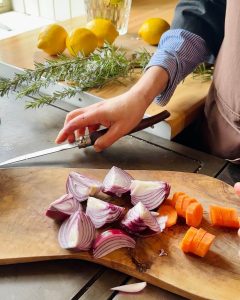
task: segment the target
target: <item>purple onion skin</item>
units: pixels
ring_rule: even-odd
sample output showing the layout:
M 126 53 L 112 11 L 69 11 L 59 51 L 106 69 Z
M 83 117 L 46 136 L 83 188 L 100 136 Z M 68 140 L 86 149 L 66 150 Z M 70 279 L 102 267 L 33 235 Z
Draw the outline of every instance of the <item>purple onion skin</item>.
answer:
M 71 215 L 67 214 L 66 214 L 62 212 L 54 210 L 48 209 L 45 214 L 48 217 L 55 220 L 56 221 L 60 222 L 65 220 L 66 219 Z
M 160 232 L 156 232 L 148 228 L 145 229 L 141 231 L 140 232 L 138 226 L 134 225 L 136 224 L 131 223 L 131 225 L 129 227 L 125 226 L 122 222 L 121 224 L 121 228 L 131 235 L 139 237 L 147 237 L 158 234 Z

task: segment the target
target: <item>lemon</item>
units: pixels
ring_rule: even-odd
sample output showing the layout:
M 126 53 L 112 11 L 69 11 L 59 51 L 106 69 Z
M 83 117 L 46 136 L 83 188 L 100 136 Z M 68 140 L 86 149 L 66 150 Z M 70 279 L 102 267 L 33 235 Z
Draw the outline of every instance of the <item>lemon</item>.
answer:
M 106 19 L 102 19 L 98 18 L 100 19 L 94 19 L 88 23 L 87 22 L 86 28 L 87 28 L 93 32 L 97 37 L 98 39 L 98 47 L 102 47 L 104 43 L 104 41 L 107 41 L 111 45 L 119 34 L 115 27 L 111 21 Z
M 41 49 L 50 55 L 56 55 L 61 53 L 65 50 L 66 46 L 66 42 L 67 34 L 66 30 L 61 26 L 57 24 L 50 24 L 42 29 L 39 34 L 37 48 Z
M 98 40 L 95 34 L 91 31 L 85 28 L 82 28 L 78 27 L 80 28 L 75 28 L 69 35 L 67 38 L 66 43 L 67 48 L 71 55 L 76 56 L 79 52 L 86 56 L 87 56 L 95 50 L 97 46 Z
M 151 18 L 147 20 L 146 20 L 141 26 L 138 32 L 139 35 L 143 40 L 151 45 L 157 45 L 159 42 L 161 35 L 170 28 L 170 25 L 164 20 L 160 18 Z

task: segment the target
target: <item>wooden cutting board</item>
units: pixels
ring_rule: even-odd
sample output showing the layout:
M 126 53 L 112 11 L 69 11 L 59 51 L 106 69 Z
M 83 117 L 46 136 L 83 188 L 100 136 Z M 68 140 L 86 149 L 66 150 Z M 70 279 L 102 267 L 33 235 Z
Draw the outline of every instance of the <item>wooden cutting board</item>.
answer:
M 108 170 L 53 168 L 23 168 L 21 169 L 0 169 L 0 264 L 9 264 L 57 259 L 83 259 L 110 267 L 170 291 L 192 299 L 240 299 L 240 258 L 238 257 L 239 243 L 236 230 L 214 228 L 209 223 L 208 208 L 209 204 L 225 205 L 231 207 L 240 208 L 239 201 L 231 186 L 208 176 L 188 173 L 161 171 L 129 171 L 134 178 L 145 180 L 165 180 L 171 184 L 171 194 L 177 191 L 183 191 L 198 199 L 204 205 L 204 219 L 201 226 L 218 237 L 205 258 L 201 258 L 190 255 L 185 255 L 179 248 L 179 244 L 188 227 L 181 222 L 159 234 L 146 238 L 138 239 L 136 249 L 132 252 L 127 249 L 120 249 L 100 259 L 94 259 L 89 252 L 74 253 L 60 248 L 57 241 L 58 225 L 52 220 L 44 216 L 45 211 L 49 204 L 64 193 L 66 180 L 70 171 L 74 170 L 98 179 L 102 180 Z M 127 206 L 126 199 L 113 199 L 110 201 Z M 159 256 L 161 248 L 165 250 L 167 256 Z

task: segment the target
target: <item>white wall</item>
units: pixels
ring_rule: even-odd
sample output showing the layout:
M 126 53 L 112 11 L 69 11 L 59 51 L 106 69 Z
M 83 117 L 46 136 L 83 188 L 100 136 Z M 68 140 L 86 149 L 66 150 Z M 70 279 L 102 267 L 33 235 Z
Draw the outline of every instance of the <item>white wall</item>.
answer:
M 84 10 L 84 0 L 12 0 L 14 10 L 20 12 L 34 16 L 38 16 L 59 21 L 61 20 L 70 19 L 68 18 L 84 15 L 85 11 Z

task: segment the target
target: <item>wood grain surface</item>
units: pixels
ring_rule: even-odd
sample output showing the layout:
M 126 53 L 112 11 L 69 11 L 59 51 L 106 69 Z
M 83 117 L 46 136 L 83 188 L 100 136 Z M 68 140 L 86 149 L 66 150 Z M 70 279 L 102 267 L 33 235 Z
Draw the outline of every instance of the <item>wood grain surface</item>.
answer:
M 208 211 L 209 204 L 216 204 L 239 208 L 239 200 L 235 195 L 232 187 L 220 181 L 204 175 L 176 172 L 162 171 L 141 171 L 137 170 L 129 172 L 137 179 L 148 180 L 165 180 L 171 184 L 171 193 L 178 191 L 183 191 L 198 199 L 204 205 L 204 219 L 201 227 L 218 236 L 207 256 L 203 259 L 190 255 L 183 254 L 178 245 L 187 229 L 186 225 L 182 222 L 158 235 L 138 240 L 136 250 L 131 252 L 126 249 L 120 249 L 100 259 L 94 259 L 89 252 L 74 253 L 60 248 L 57 241 L 57 234 L 59 226 L 52 220 L 44 216 L 47 206 L 54 200 L 65 193 L 65 187 L 66 179 L 70 171 L 74 170 L 96 178 L 102 180 L 108 170 L 72 169 L 62 168 L 56 169 L 34 168 L 20 168 L 18 169 L 0 169 L 0 240 L 2 241 L 0 249 L 0 264 L 11 264 L 15 263 L 70 258 L 88 260 L 115 269 L 183 296 L 195 299 L 239 299 L 240 291 L 240 269 L 238 253 L 238 238 L 235 230 L 214 228 L 209 224 Z M 128 206 L 127 199 L 113 199 L 112 202 Z M 168 252 L 168 256 L 159 257 L 160 248 Z

